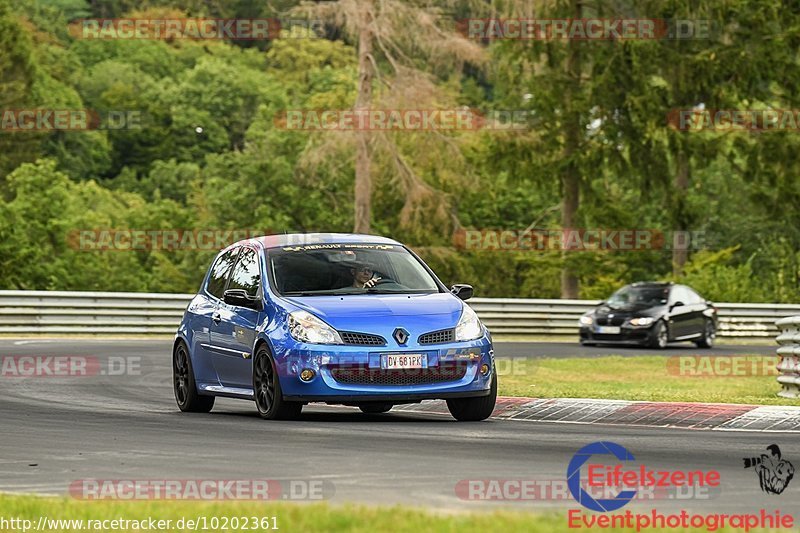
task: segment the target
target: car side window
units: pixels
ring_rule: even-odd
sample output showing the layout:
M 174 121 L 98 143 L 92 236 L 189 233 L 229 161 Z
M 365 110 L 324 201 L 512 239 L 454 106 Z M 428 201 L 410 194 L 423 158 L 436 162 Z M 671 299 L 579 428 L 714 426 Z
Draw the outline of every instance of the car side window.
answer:
M 686 287 L 684 289 L 687 295 L 688 303 L 693 304 L 697 304 L 704 303 L 704 299 L 698 294 L 690 288 Z
M 689 296 L 685 288 L 681 286 L 676 286 L 672 288 L 670 303 L 673 304 L 677 302 L 681 302 L 685 305 L 689 305 L 692 302 L 688 302 Z
M 260 279 L 259 265 L 257 253 L 253 248 L 243 248 L 239 255 L 238 261 L 231 277 L 228 289 L 242 289 L 246 291 L 249 296 L 254 297 L 258 294 Z
M 236 259 L 237 247 L 226 252 L 219 257 L 212 267 L 208 282 L 206 289 L 208 293 L 222 300 L 229 275 Z

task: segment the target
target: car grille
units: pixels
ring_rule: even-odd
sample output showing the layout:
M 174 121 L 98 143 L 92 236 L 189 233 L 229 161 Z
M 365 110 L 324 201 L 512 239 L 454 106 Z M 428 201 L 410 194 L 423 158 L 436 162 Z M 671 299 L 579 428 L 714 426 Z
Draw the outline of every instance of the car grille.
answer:
M 336 367 L 331 369 L 331 375 L 337 382 L 345 384 L 370 385 L 416 385 L 441 383 L 461 380 L 466 374 L 467 364 L 450 364 L 422 369 L 396 369 L 388 370 L 368 368 L 362 366 L 354 367 Z
M 616 315 L 612 318 L 604 317 L 600 317 L 596 318 L 596 325 L 602 325 L 621 326 L 625 322 L 626 318 L 625 316 L 618 316 Z
M 446 329 L 444 330 L 434 331 L 421 335 L 418 340 L 419 344 L 423 345 L 432 344 L 436 344 L 452 342 L 454 341 L 454 329 Z
M 348 332 L 340 332 L 340 335 L 344 343 L 350 345 L 375 346 L 381 346 L 386 345 L 386 341 L 382 336 L 364 333 Z

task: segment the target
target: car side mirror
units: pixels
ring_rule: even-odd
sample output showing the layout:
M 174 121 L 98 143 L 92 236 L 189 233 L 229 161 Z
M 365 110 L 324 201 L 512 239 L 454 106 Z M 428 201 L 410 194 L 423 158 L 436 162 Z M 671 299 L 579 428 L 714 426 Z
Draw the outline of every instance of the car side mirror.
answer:
M 229 289 L 224 292 L 223 298 L 224 302 L 228 304 L 256 309 L 261 309 L 260 300 L 256 297 L 249 296 L 245 290 L 241 289 Z
M 676 301 L 670 306 L 670 310 L 671 310 L 677 307 L 684 306 L 684 303 L 680 301 Z
M 474 290 L 472 286 L 467 284 L 454 284 L 451 288 L 451 292 L 456 296 L 462 300 L 468 300 L 473 296 Z

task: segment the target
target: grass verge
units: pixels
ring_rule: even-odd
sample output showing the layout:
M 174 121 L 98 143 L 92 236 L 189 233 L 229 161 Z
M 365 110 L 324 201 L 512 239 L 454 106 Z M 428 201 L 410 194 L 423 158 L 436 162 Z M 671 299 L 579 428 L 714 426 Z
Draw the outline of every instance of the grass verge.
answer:
M 551 359 L 518 359 L 508 362 L 498 361 L 499 395 L 547 398 L 595 398 L 671 402 L 694 402 L 800 406 L 800 401 L 775 396 L 780 389 L 775 375 L 744 375 L 740 374 L 775 372 L 776 356 L 749 356 L 741 363 L 726 357 L 717 360 L 681 359 L 688 356 L 599 356 L 588 358 Z
M 81 529 L 99 531 L 139 531 L 136 524 L 113 524 L 107 521 L 104 526 L 92 528 L 88 520 L 99 521 L 126 520 L 130 521 L 171 520 L 166 530 L 159 525 L 149 531 L 195 531 L 193 527 L 185 527 L 186 520 L 199 520 L 204 517 L 209 528 L 214 518 L 221 524 L 228 522 L 228 528 L 216 527 L 205 531 L 268 531 L 276 524 L 278 531 L 373 533 L 371 532 L 456 532 L 460 533 L 501 531 L 506 532 L 558 532 L 567 530 L 567 518 L 564 512 L 552 512 L 540 514 L 510 511 L 499 511 L 479 513 L 471 512 L 444 514 L 404 506 L 374 507 L 351 505 L 332 506 L 324 503 L 304 504 L 293 503 L 150 501 L 131 502 L 109 501 L 85 502 L 63 498 L 46 498 L 31 496 L 0 495 L 0 531 L 22 532 L 22 527 L 3 526 L 3 520 L 17 519 L 28 520 L 27 528 L 36 528 L 41 516 L 49 520 L 40 531 L 76 531 Z M 257 527 L 231 527 L 234 518 L 246 518 L 267 519 Z M 57 525 L 53 520 L 73 520 L 72 524 Z M 714 530 L 723 533 L 739 530 L 725 527 Z M 650 528 L 646 531 L 661 532 L 667 529 Z M 706 531 L 706 529 L 688 529 L 682 531 Z M 635 531 L 635 529 L 614 529 L 618 531 Z M 182 518 L 184 527 L 177 526 Z M 140 529 L 148 530 L 149 524 Z M 203 531 L 202 523 L 197 529 Z

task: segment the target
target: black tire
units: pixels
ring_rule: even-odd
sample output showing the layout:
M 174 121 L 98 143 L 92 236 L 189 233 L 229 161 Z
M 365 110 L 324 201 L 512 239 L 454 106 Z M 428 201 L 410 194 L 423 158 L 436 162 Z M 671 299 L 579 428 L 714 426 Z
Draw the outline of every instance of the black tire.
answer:
M 695 341 L 696 346 L 702 348 L 706 348 L 708 349 L 713 347 L 716 335 L 716 330 L 714 322 L 708 319 L 705 323 L 703 331 L 703 336 L 699 340 Z
M 490 391 L 489 395 L 481 397 L 454 399 L 447 400 L 447 405 L 450 412 L 453 417 L 460 421 L 479 421 L 484 420 L 492 414 L 496 403 L 497 391 L 497 373 L 493 371 Z
M 359 408 L 363 413 L 368 414 L 378 414 L 385 413 L 391 410 L 394 405 L 390 403 L 366 403 L 359 405 Z
M 206 413 L 210 412 L 214 406 L 215 400 L 215 396 L 203 396 L 198 394 L 195 378 L 188 350 L 185 344 L 181 341 L 175 347 L 173 351 L 173 385 L 176 402 L 181 411 L 185 412 Z
M 257 351 L 253 361 L 253 383 L 254 399 L 259 415 L 263 418 L 269 420 L 288 420 L 297 418 L 301 413 L 303 404 L 299 402 L 287 402 L 283 397 L 275 364 L 266 346 L 262 345 Z
M 663 349 L 667 347 L 669 338 L 669 334 L 667 326 L 663 320 L 659 320 L 654 326 L 651 336 L 648 342 L 649 347 L 657 349 Z
M 581 346 L 586 346 L 591 347 L 596 346 L 596 343 L 595 343 L 588 341 L 580 341 Z

